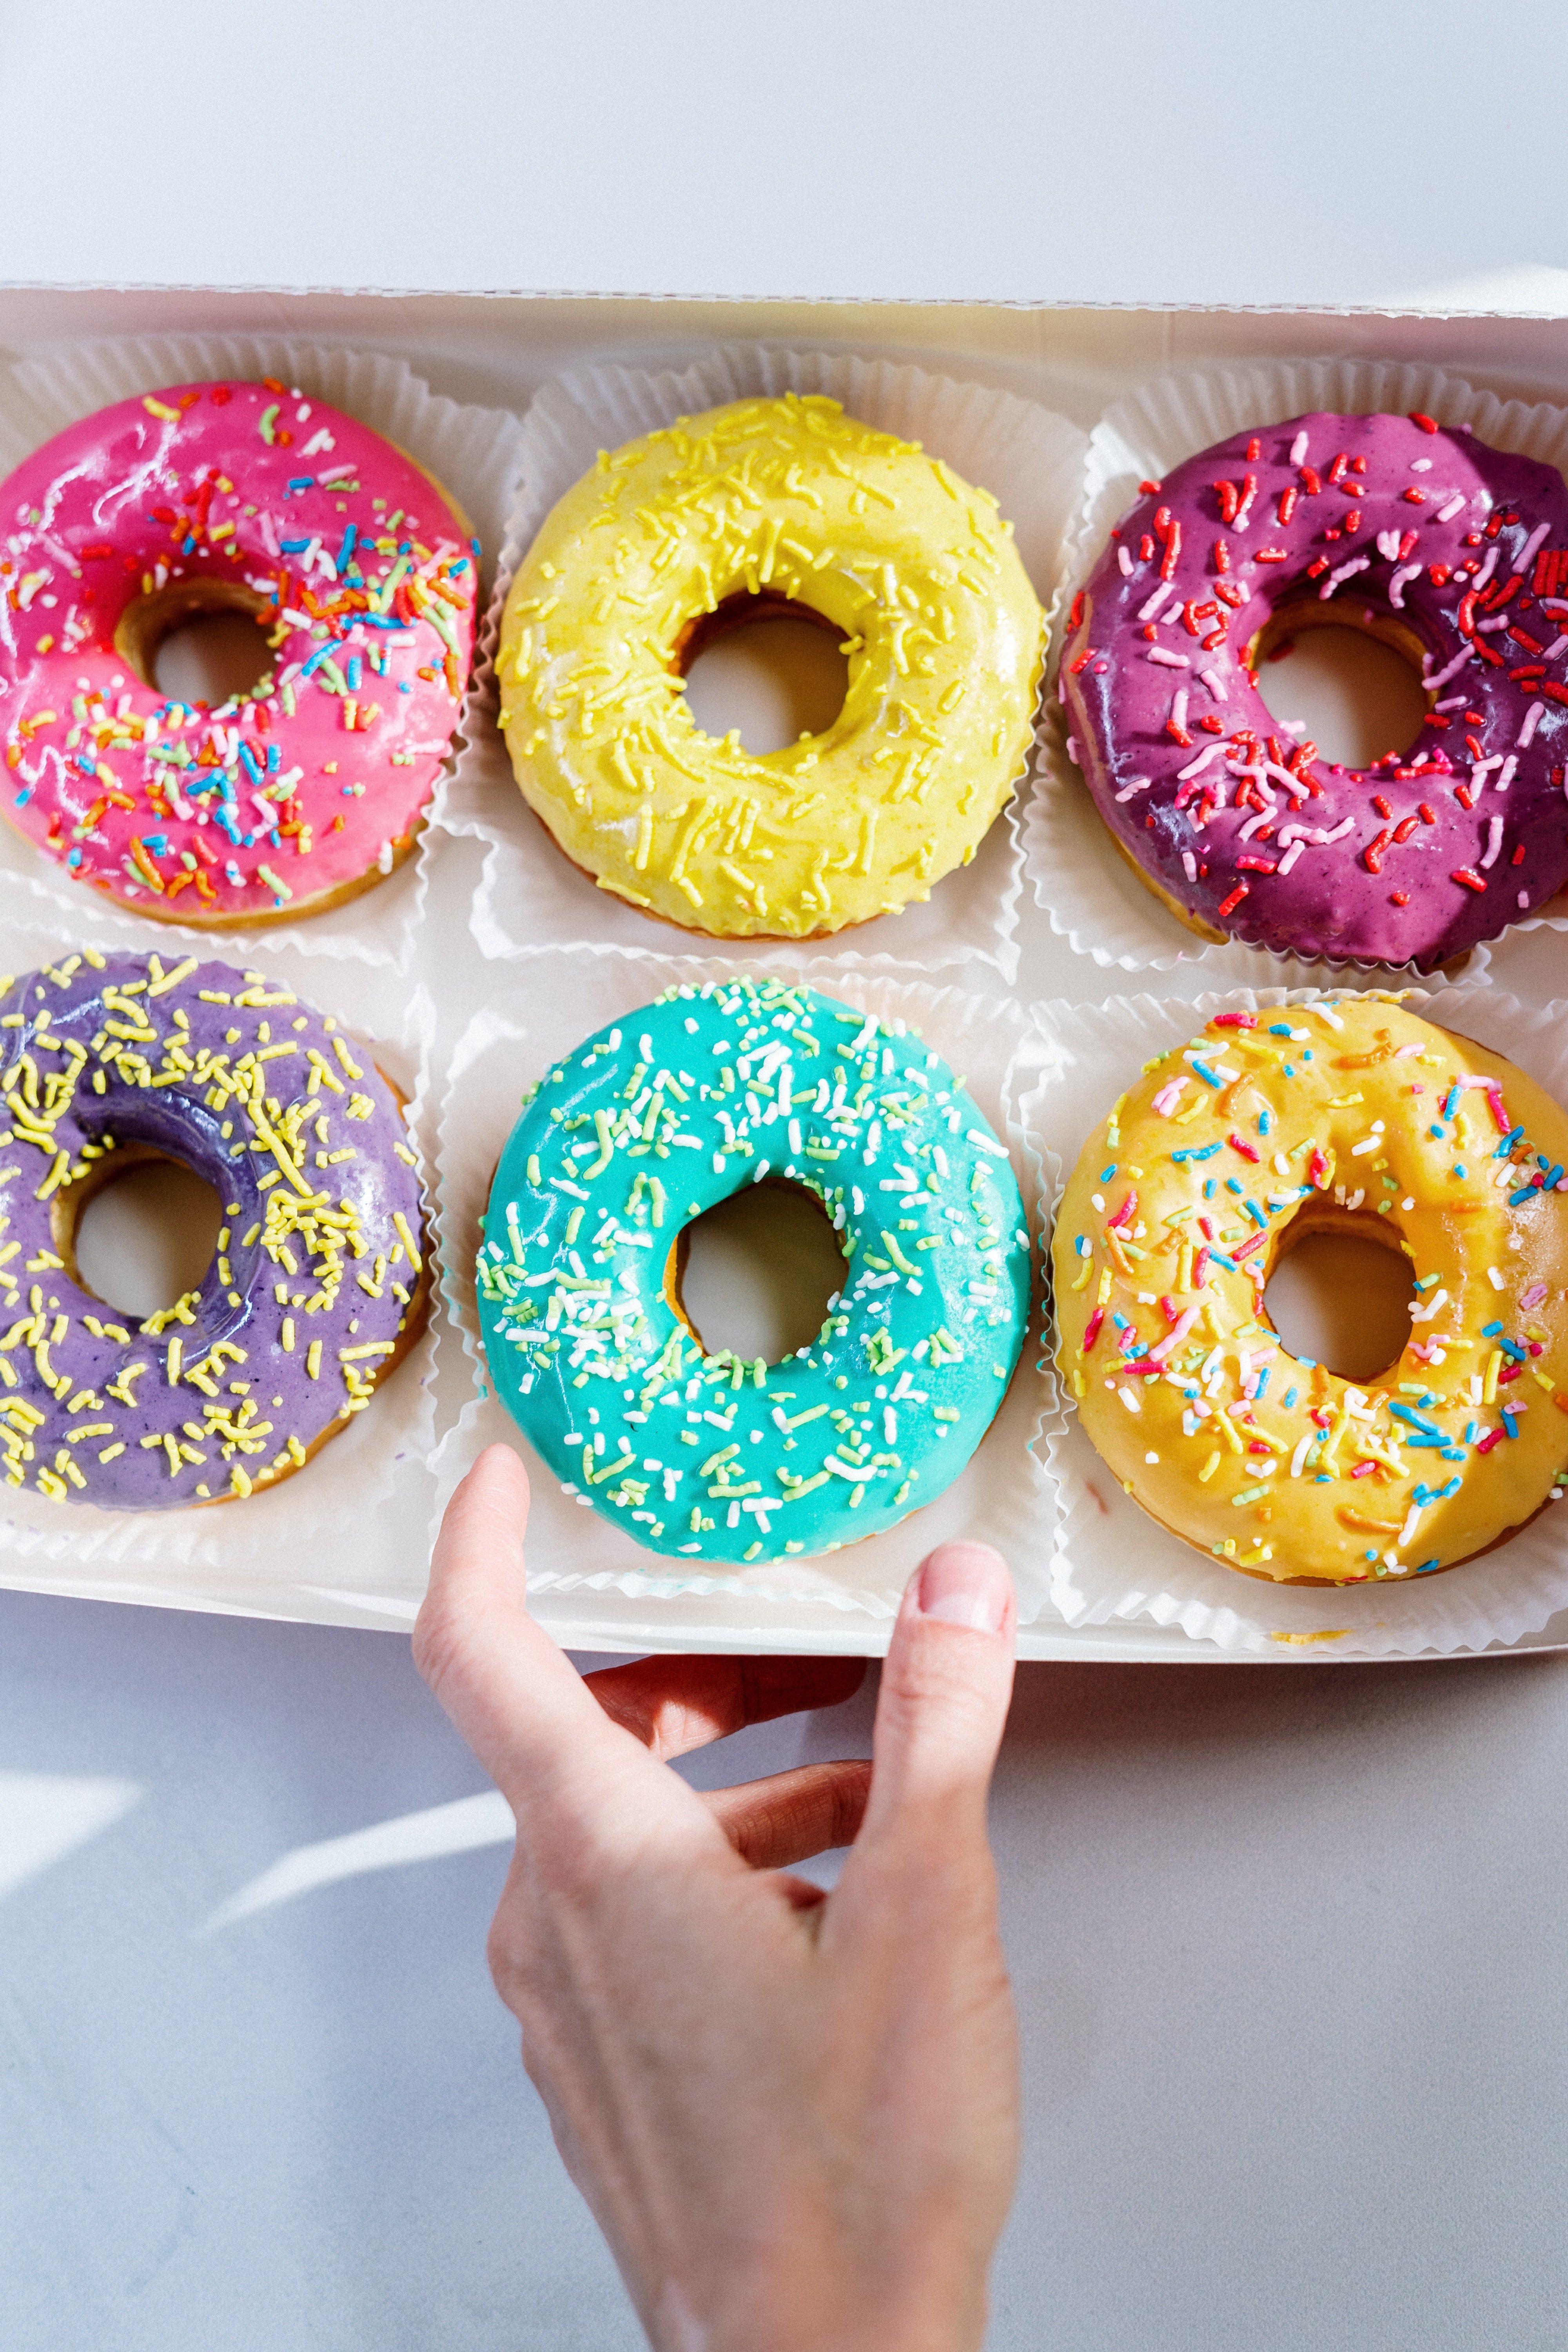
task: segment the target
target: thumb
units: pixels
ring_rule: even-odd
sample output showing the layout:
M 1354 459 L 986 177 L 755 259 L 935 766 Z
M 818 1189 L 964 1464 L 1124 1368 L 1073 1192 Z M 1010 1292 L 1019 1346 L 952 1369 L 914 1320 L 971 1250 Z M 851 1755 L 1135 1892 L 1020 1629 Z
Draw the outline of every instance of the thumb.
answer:
M 942 1544 L 924 1560 L 907 1587 L 882 1675 L 873 1738 L 874 1776 L 857 1855 L 900 1843 L 925 1851 L 984 1848 L 986 1797 L 1005 1721 L 1014 1675 L 1016 1605 L 1010 1575 L 1002 1555 L 984 1543 L 960 1540 Z

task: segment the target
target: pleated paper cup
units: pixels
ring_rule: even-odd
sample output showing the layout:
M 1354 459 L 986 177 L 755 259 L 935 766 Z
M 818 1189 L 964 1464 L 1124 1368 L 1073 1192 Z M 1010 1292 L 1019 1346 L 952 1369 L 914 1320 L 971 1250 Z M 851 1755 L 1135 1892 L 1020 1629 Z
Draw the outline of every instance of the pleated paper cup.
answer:
M 687 1570 L 641 1548 L 558 1483 L 489 1387 L 475 1306 L 475 1259 L 494 1168 L 519 1115 L 523 1091 L 602 1025 L 629 1017 L 668 987 L 764 976 L 768 964 L 726 959 L 673 961 L 604 950 L 564 949 L 520 959 L 496 970 L 492 1002 L 472 1020 L 453 1058 L 438 1125 L 438 1223 L 447 1313 L 460 1331 L 475 1390 L 435 1456 L 436 1522 L 478 1452 L 495 1441 L 512 1445 L 531 1471 L 530 1593 L 606 1591 L 654 1599 L 722 1593 L 757 1606 L 754 1618 L 738 1614 L 733 1631 L 767 1645 L 785 1612 L 848 1612 L 889 1621 L 917 1559 L 943 1538 L 963 1535 L 993 1542 L 1011 1560 L 1023 1615 L 1033 1617 L 1046 1602 L 1051 1516 L 1044 1473 L 1029 1442 L 1054 1400 L 1054 1383 L 1037 1367 L 1037 1349 L 1027 1343 L 1005 1401 L 980 1447 L 945 1492 L 893 1529 L 820 1558 Z M 1025 1153 L 1011 1125 L 1011 1066 L 1025 1024 L 1016 1004 L 857 969 L 816 975 L 812 983 L 859 1010 L 913 1029 L 966 1079 L 969 1094 L 1000 1135 L 1012 1135 L 1016 1171 L 1034 1224 L 1043 1187 L 1058 1177 L 1049 1153 Z
M 712 954 L 796 971 L 830 950 L 838 967 L 954 971 L 981 987 L 1014 978 L 1021 858 L 1010 821 L 994 823 L 972 862 L 934 884 L 930 899 L 818 941 L 723 940 L 682 932 L 603 890 L 568 861 L 522 797 L 493 716 L 497 703 L 493 660 L 510 578 L 551 509 L 605 450 L 712 406 L 751 395 L 828 394 L 868 425 L 923 445 L 962 477 L 996 496 L 1038 598 L 1049 613 L 1060 584 L 1063 546 L 1079 499 L 1085 436 L 1065 418 L 1017 395 L 884 361 L 736 344 L 709 352 L 678 372 L 606 365 L 581 369 L 543 386 L 522 422 L 522 490 L 508 526 L 497 583 L 481 637 L 480 693 L 489 725 L 476 726 L 437 807 L 438 823 L 487 844 L 486 868 L 474 909 L 474 932 L 487 956 L 506 957 L 542 946 L 599 941 L 653 957 Z
M 1469 425 L 1479 440 L 1568 471 L 1568 409 L 1506 399 L 1426 362 L 1389 362 L 1348 358 L 1324 361 L 1281 360 L 1186 371 L 1159 377 L 1116 403 L 1093 429 L 1087 450 L 1082 502 L 1065 558 L 1064 597 L 1083 584 L 1142 478 L 1159 478 L 1192 456 L 1238 433 L 1316 411 L 1353 415 L 1421 411 L 1446 425 Z M 1250 941 L 1209 946 L 1181 924 L 1132 872 L 1114 844 L 1068 750 L 1068 730 L 1054 674 L 1038 729 L 1032 787 L 1019 816 L 1026 883 L 1057 934 L 1103 969 L 1160 973 L 1197 962 L 1216 984 L 1289 985 L 1279 957 Z M 1416 976 L 1413 968 L 1321 961 L 1312 967 L 1325 986 L 1339 976 L 1388 986 Z M 1549 908 L 1510 927 L 1510 932 L 1568 929 L 1568 904 L 1561 894 Z M 1471 983 L 1488 969 L 1478 948 L 1452 975 Z M 1507 943 L 1507 933 L 1490 945 L 1495 956 Z
M 1065 1411 L 1042 1417 L 1034 1445 L 1055 1492 L 1058 1515 L 1049 1593 L 1054 1610 L 1072 1627 L 1152 1622 L 1239 1656 L 1310 1655 L 1394 1659 L 1478 1651 L 1537 1633 L 1568 1601 L 1568 1520 L 1551 1507 L 1499 1549 L 1451 1570 L 1415 1580 L 1331 1589 L 1272 1585 L 1232 1570 L 1169 1533 L 1127 1495 L 1091 1443 L 1064 1391 Z M 1086 1008 L 1054 1002 L 1035 1006 L 1015 1070 L 1018 1123 L 1026 1145 L 1053 1151 L 1068 1173 L 1110 1102 L 1133 1083 L 1150 1057 L 1191 1039 L 1218 1012 L 1302 1006 L 1345 991 L 1235 989 L 1186 1001 L 1136 995 Z M 1415 1003 L 1423 1017 L 1506 1055 L 1562 1102 L 1568 1102 L 1568 1003 L 1531 1009 L 1495 987 L 1454 985 Z M 1047 1209 L 1052 1223 L 1062 1194 L 1058 1183 Z
M 399 446 L 446 489 L 469 520 L 491 567 L 518 482 L 521 427 L 510 413 L 459 404 L 435 394 L 401 359 L 279 337 L 209 333 L 158 335 L 61 345 L 0 371 L 0 476 L 67 425 L 125 398 L 171 383 L 271 377 L 353 415 Z M 431 844 L 427 823 L 420 852 L 361 896 L 295 924 L 198 931 L 168 922 L 144 926 L 179 954 L 193 952 L 271 953 L 273 942 L 285 941 L 323 962 L 362 959 L 401 972 L 408 970 L 423 910 Z M 71 884 L 9 826 L 0 826 L 0 870 L 38 879 L 77 921 L 91 921 L 100 898 Z M 451 748 L 456 760 L 468 719 L 466 710 Z

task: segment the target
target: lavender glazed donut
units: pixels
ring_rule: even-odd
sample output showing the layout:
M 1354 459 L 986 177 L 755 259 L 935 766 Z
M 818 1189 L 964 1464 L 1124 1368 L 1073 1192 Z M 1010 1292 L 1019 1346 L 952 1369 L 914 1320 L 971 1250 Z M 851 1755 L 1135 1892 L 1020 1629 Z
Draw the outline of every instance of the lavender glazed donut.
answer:
M 56 1500 L 124 1509 L 163 1509 L 246 1496 L 290 1474 L 363 1408 L 422 1328 L 426 1297 L 419 1176 L 395 1091 L 335 1024 L 256 972 L 190 958 L 166 970 L 158 957 L 83 951 L 0 986 L 5 1128 L 0 1133 L 0 1474 Z M 202 1286 L 142 1320 L 119 1316 L 81 1284 L 73 1247 L 78 1214 L 90 1195 L 129 1165 L 156 1158 L 182 1162 L 213 1183 L 226 1219 Z
M 1568 488 L 1554 467 L 1492 448 L 1426 415 L 1316 414 L 1223 441 L 1142 488 L 1072 607 L 1058 691 L 1071 727 L 1068 746 L 1118 845 L 1149 887 L 1193 929 L 1299 955 L 1434 969 L 1552 898 L 1568 877 Z M 1322 761 L 1313 743 L 1294 741 L 1260 699 L 1256 678 L 1264 639 L 1331 623 L 1362 627 L 1418 666 L 1428 705 L 1419 743 L 1362 772 Z

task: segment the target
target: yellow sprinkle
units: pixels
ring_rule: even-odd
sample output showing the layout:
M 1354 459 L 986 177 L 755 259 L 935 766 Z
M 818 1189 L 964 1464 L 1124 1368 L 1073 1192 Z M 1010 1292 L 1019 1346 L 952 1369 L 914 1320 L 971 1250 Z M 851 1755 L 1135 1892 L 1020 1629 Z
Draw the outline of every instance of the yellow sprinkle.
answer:
M 180 1378 L 183 1341 L 176 1336 L 170 1340 L 167 1355 L 167 1379 L 169 1386 L 177 1385 Z
M 407 1253 L 410 1264 L 416 1271 L 421 1265 L 423 1261 L 403 1211 L 394 1212 L 393 1222 Z
M 1198 1475 L 1200 1483 L 1207 1483 L 1220 1465 L 1223 1457 L 1219 1448 L 1212 1452 Z
M 237 1463 L 231 1465 L 231 1483 L 234 1491 L 244 1497 L 249 1496 L 253 1490 L 251 1480 Z
M 1494 1403 L 1497 1394 L 1498 1380 L 1503 1360 L 1501 1350 L 1494 1349 L 1489 1356 L 1484 1373 L 1482 1399 L 1485 1403 Z
M 295 1328 L 292 1317 L 285 1317 L 282 1321 L 280 1337 L 283 1349 L 288 1352 L 293 1352 L 295 1341 Z
M 106 1464 L 116 1458 L 126 1450 L 124 1443 L 121 1442 L 112 1444 L 100 1451 L 98 1457 L 100 1464 Z
M 312 1380 L 319 1379 L 322 1344 L 320 1340 L 311 1342 L 307 1351 L 306 1367 L 308 1376 Z

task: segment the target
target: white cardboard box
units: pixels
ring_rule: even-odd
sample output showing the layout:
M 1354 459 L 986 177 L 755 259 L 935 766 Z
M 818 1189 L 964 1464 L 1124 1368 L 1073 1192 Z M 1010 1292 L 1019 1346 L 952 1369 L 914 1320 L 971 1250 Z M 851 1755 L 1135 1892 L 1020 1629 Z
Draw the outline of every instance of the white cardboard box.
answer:
M 1499 308 L 1443 314 L 1002 308 L 994 305 L 803 303 L 468 294 L 279 293 L 174 289 L 0 288 L 0 352 L 16 359 L 64 340 L 207 328 L 264 331 L 405 356 L 436 390 L 458 400 L 521 410 L 542 383 L 565 368 L 612 356 L 657 365 L 742 339 L 893 356 L 1025 394 L 1089 427 L 1119 393 L 1169 368 L 1284 353 L 1426 357 L 1505 395 L 1568 400 L 1568 333 L 1545 307 L 1566 308 L 1552 279 L 1502 286 Z M 647 1605 L 613 1593 L 576 1593 L 540 1611 L 563 1642 L 587 1648 L 878 1648 L 886 1641 L 869 1622 L 760 1627 L 724 1605 L 724 1596 Z M 282 1576 L 275 1593 L 248 1580 L 245 1591 L 149 1589 L 144 1578 L 132 1597 L 202 1608 L 382 1627 L 411 1620 L 424 1576 L 424 1523 L 409 1515 L 366 1530 L 377 1551 L 355 1597 L 311 1601 Z M 1197 1660 L 1218 1654 L 1156 1625 L 1076 1631 L 1040 1618 L 1019 1639 L 1023 1656 Z M 1100 1001 L 1108 978 L 1024 906 L 1016 998 Z M 1525 1001 L 1542 1003 L 1563 994 L 1558 937 L 1548 932 L 1498 944 L 1494 974 Z M 428 920 L 447 940 L 464 922 L 477 864 L 469 845 L 456 842 L 432 872 Z M 438 1352 L 438 1425 L 449 1426 L 464 1396 L 461 1351 L 445 1336 Z M 1194 954 L 1161 980 L 1161 993 L 1196 995 L 1214 983 L 1214 969 Z M 1568 1620 L 1559 1619 L 1519 1647 L 1568 1646 Z M 112 1586 L 70 1581 L 68 1589 L 114 1597 Z M 1509 296 L 1543 307 L 1508 314 Z M 910 1523 L 910 1564 L 919 1554 L 919 1521 Z M 1048 1548 L 1054 1529 L 1043 1517 L 1039 1541 Z

